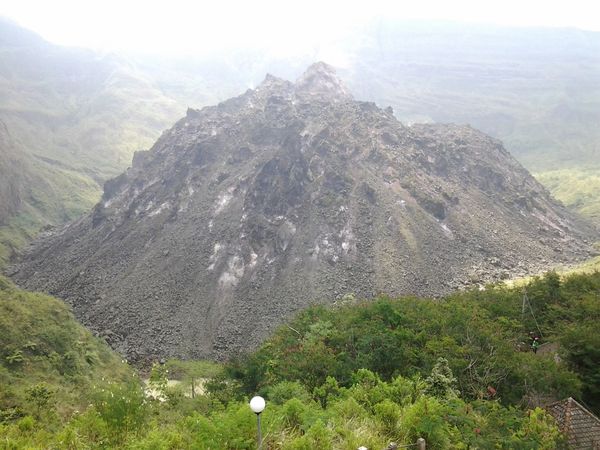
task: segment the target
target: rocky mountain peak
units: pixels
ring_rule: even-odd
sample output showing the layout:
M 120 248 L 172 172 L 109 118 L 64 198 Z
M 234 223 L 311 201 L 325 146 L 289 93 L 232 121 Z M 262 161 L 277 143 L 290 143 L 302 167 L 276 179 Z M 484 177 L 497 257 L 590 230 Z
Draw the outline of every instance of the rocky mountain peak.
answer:
M 257 346 L 270 331 L 292 314 L 315 301 L 334 302 L 349 293 L 368 299 L 380 293 L 434 296 L 468 285 L 537 271 L 557 262 L 567 262 L 590 256 L 591 228 L 568 212 L 504 149 L 501 143 L 472 128 L 455 125 L 415 125 L 408 128 L 372 103 L 354 101 L 330 67 L 320 62 L 310 67 L 295 84 L 269 75 L 255 90 L 212 107 L 191 111 L 161 136 L 149 151 L 136 154 L 131 169 L 105 184 L 104 196 L 91 213 L 53 235 L 37 242 L 14 272 L 14 278 L 28 288 L 47 291 L 68 301 L 79 319 L 102 335 L 109 336 L 111 345 L 133 360 L 170 356 L 222 358 Z
M 279 88 L 290 87 L 291 83 L 288 81 L 268 73 L 265 78 L 260 84 L 257 89 L 259 90 L 266 89 L 275 89 Z
M 308 67 L 306 71 L 300 76 L 295 85 L 297 95 L 311 97 L 315 99 L 322 99 L 327 101 L 344 100 L 353 100 L 349 91 L 338 77 L 335 69 L 331 66 L 323 62 L 317 62 Z

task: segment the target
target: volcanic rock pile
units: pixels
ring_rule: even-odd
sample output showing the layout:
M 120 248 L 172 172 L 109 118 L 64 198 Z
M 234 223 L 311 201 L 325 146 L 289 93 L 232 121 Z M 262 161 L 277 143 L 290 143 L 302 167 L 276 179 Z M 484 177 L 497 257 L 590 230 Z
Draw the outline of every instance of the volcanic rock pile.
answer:
M 296 311 L 313 302 L 332 302 L 350 293 L 367 299 L 379 293 L 436 296 L 466 285 L 521 274 L 587 256 L 591 250 L 587 241 L 594 231 L 551 198 L 545 189 L 495 140 L 465 125 L 418 125 L 407 127 L 396 120 L 391 109 L 382 110 L 372 103 L 355 101 L 329 66 L 317 62 L 295 84 L 269 75 L 259 87 L 218 105 L 192 111 L 162 135 L 150 151 L 136 153 L 131 169 L 106 184 L 102 200 L 88 215 L 36 243 L 11 275 L 24 287 L 47 291 L 68 301 L 79 318 L 132 360 L 169 356 L 222 358 L 256 346 L 271 330 Z

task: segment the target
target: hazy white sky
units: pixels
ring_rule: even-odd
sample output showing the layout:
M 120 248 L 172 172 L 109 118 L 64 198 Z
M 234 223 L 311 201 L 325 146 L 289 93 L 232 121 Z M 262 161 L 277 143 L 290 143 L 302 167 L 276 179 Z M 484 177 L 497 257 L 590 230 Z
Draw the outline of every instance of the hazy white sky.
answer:
M 362 22 L 377 16 L 405 19 L 435 19 L 523 26 L 570 26 L 600 32 L 600 2 L 589 0 L 503 0 L 499 1 L 435 0 L 386 1 L 382 0 L 345 1 L 309 0 L 252 0 L 244 1 L 222 0 L 203 1 L 165 0 L 161 1 L 117 0 L 1 0 L 0 13 L 37 32 L 50 42 L 109 50 L 127 50 L 157 52 L 207 52 L 229 47 L 258 46 L 268 48 L 276 52 L 301 50 L 306 47 L 333 40 L 343 35 Z

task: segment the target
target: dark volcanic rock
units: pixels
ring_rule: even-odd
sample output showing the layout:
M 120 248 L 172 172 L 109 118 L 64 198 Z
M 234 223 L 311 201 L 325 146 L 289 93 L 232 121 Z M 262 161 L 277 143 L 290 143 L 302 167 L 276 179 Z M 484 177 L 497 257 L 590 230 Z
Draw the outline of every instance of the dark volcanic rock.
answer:
M 256 89 L 213 107 L 190 111 L 147 152 L 136 154 L 132 168 L 106 184 L 104 197 L 90 214 L 34 245 L 16 272 L 16 281 L 29 288 L 46 290 L 70 302 L 79 318 L 101 334 L 109 336 L 112 345 L 131 358 L 168 356 L 223 357 L 257 345 L 277 324 L 311 302 L 331 302 L 349 293 L 368 298 L 378 293 L 440 295 L 463 285 L 538 269 L 550 263 L 569 261 L 587 255 L 586 237 L 594 231 L 567 213 L 507 152 L 499 142 L 471 128 L 453 125 L 423 125 L 406 127 L 374 104 L 354 101 L 329 67 L 321 63 L 311 66 L 296 84 L 270 76 Z

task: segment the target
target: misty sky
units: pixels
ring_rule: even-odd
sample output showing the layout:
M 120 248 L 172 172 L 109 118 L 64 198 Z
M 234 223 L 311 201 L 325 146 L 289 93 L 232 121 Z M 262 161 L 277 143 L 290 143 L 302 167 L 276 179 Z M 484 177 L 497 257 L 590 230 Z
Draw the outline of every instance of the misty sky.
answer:
M 230 48 L 257 47 L 281 54 L 298 52 L 342 38 L 362 23 L 377 17 L 404 19 L 428 19 L 473 22 L 520 26 L 567 26 L 600 32 L 600 16 L 596 2 L 589 0 L 571 0 L 567 1 L 537 0 L 468 1 L 464 0 L 443 1 L 439 0 L 399 1 L 367 0 L 358 2 L 317 0 L 285 1 L 256 0 L 244 1 L 219 0 L 203 1 L 169 0 L 165 1 L 111 0 L 92 1 L 54 0 L 50 1 L 16 0 L 3 0 L 0 13 L 37 32 L 53 43 L 116 51 L 139 51 L 153 53 L 204 53 Z

